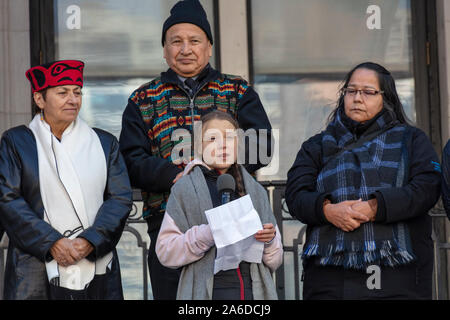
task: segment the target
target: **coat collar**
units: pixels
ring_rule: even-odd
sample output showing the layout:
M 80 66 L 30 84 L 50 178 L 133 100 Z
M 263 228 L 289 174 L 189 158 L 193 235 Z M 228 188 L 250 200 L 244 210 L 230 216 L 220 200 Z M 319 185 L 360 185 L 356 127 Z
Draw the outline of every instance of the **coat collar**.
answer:
M 203 87 L 204 85 L 205 84 L 213 80 L 218 78 L 220 76 L 220 72 L 211 67 L 209 63 L 207 65 L 199 75 L 198 74 L 197 80 L 200 83 L 199 88 Z M 164 83 L 169 83 L 174 84 L 180 87 L 184 87 L 176 72 L 169 68 L 166 72 L 162 72 L 161 75 L 161 82 Z

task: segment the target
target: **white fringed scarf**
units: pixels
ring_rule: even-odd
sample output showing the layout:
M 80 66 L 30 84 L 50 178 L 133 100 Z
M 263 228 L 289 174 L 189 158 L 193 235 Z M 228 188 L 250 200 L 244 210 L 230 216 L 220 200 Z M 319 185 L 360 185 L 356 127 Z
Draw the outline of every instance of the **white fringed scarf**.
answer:
M 87 228 L 93 225 L 98 211 L 102 204 L 107 178 L 106 158 L 98 136 L 85 122 L 78 117 L 64 132 L 60 142 L 52 133 L 50 127 L 39 114 L 34 117 L 29 126 L 35 136 L 37 146 L 39 169 L 40 191 L 45 211 L 45 221 L 67 238 L 73 239 Z M 94 262 L 83 259 L 76 264 L 68 267 L 59 266 L 55 259 L 45 264 L 49 281 L 62 287 L 74 290 L 82 290 L 86 288 L 96 274 L 105 274 L 108 266 L 112 259 L 112 252 Z

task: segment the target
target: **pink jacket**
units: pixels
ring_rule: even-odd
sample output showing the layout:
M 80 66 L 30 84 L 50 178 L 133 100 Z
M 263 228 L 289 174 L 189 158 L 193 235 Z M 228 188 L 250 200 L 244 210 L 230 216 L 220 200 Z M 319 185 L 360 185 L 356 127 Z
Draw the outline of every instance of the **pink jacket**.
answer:
M 181 232 L 168 212 L 166 212 L 161 226 L 156 245 L 156 253 L 161 263 L 165 266 L 171 268 L 178 268 L 201 259 L 204 255 L 214 244 L 214 240 L 209 225 L 205 224 L 194 226 L 184 233 Z M 262 260 L 265 265 L 273 272 L 281 265 L 283 258 L 283 246 L 279 230 L 277 225 L 276 230 L 276 234 L 274 238 L 271 242 L 265 244 Z

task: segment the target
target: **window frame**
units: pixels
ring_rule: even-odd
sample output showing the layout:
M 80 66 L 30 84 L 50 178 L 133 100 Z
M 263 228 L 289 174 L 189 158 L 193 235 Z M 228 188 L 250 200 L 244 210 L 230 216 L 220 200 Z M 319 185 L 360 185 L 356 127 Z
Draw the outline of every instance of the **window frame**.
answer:
M 412 56 L 413 70 L 415 85 L 415 97 L 416 119 L 417 126 L 427 133 L 439 154 L 442 147 L 441 135 L 440 114 L 439 84 L 438 63 L 436 16 L 436 4 L 435 0 L 411 0 L 411 21 L 413 38 L 412 39 Z M 246 0 L 247 4 L 247 32 L 248 42 L 250 83 L 254 86 L 255 72 L 253 57 L 252 14 L 252 0 Z M 329 76 L 331 81 L 336 79 L 337 74 L 323 74 L 321 77 Z M 344 79 L 344 73 L 340 79 Z
M 55 17 L 57 13 L 55 10 L 55 0 L 29 0 L 30 41 L 30 65 L 34 66 L 54 61 L 56 56 L 56 48 Z M 213 16 L 214 22 L 211 27 L 213 28 L 214 36 L 214 48 L 215 68 L 220 71 L 220 31 L 218 1 L 220 0 L 212 0 L 213 4 Z M 33 107 L 30 106 L 31 109 L 34 117 Z M 162 72 L 166 70 L 161 70 Z

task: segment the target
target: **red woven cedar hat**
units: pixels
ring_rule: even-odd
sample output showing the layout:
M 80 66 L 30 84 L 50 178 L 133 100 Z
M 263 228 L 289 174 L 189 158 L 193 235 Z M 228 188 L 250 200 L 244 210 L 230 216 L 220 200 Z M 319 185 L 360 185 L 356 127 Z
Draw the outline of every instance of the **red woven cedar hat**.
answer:
M 33 93 L 43 90 L 49 87 L 54 87 L 64 85 L 76 85 L 83 86 L 83 76 L 84 62 L 76 60 L 61 60 L 33 67 L 26 71 L 26 76 L 31 84 Z

